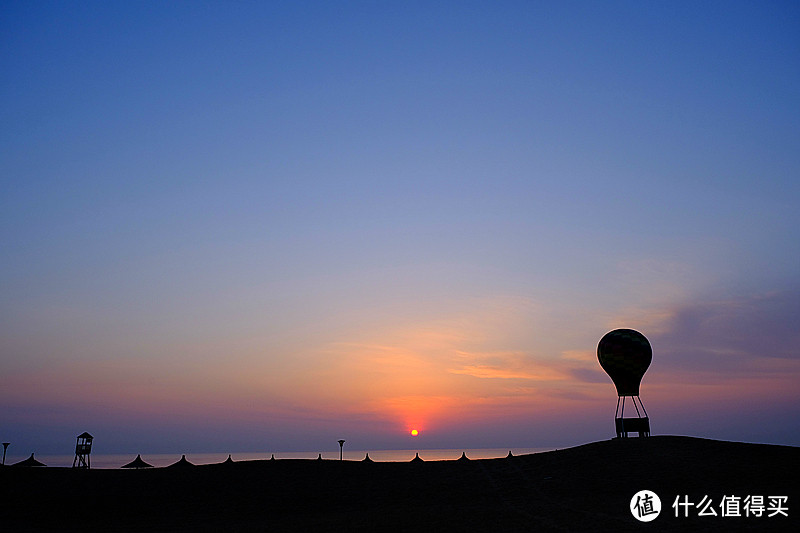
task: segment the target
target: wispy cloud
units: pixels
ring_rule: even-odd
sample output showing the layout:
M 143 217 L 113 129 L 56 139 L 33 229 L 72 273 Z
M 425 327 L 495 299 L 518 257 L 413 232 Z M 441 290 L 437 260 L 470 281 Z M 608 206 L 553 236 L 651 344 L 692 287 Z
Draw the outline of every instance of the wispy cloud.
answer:
M 800 291 L 781 291 L 723 300 L 693 303 L 674 309 L 666 331 L 659 335 L 659 339 L 676 351 L 730 355 L 746 358 L 771 358 L 800 359 Z
M 788 289 L 766 293 L 746 295 L 733 298 L 690 301 L 672 306 L 649 310 L 643 309 L 633 318 L 618 319 L 619 326 L 639 328 L 650 339 L 654 352 L 653 361 L 647 380 L 654 383 L 671 383 L 683 386 L 711 387 L 725 385 L 745 396 L 748 390 L 773 388 L 775 394 L 787 393 L 788 384 L 800 377 L 800 291 Z
M 452 359 L 452 365 L 447 371 L 451 373 L 470 376 L 483 379 L 516 379 L 540 381 L 547 381 L 565 379 L 565 374 L 551 364 L 539 362 L 529 353 L 523 352 L 506 352 L 502 351 L 474 353 L 456 350 Z

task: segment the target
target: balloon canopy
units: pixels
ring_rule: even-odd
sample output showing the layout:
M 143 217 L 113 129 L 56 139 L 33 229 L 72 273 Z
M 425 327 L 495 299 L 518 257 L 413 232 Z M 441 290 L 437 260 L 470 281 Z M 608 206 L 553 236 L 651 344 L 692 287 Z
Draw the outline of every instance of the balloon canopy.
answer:
M 610 376 L 616 387 L 619 396 L 638 396 L 641 380 L 652 359 L 652 348 L 646 337 L 637 331 L 629 329 L 617 329 L 608 333 L 600 340 L 597 350 L 599 363 L 605 372 Z

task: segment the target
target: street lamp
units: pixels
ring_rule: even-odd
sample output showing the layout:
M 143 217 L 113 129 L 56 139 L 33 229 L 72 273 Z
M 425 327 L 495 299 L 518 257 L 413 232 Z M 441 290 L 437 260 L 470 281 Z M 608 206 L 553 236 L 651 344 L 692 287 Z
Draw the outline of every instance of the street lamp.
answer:
M 346 441 L 343 439 L 341 440 L 338 441 L 338 442 L 340 446 L 340 461 L 343 460 L 343 446 Z

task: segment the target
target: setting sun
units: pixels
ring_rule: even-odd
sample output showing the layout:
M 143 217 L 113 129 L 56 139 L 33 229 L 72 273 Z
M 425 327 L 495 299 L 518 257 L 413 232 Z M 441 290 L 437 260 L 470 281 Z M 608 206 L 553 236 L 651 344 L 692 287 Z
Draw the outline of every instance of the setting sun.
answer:
M 410 433 L 413 436 L 417 436 L 419 434 L 418 430 L 414 429 L 412 429 Z

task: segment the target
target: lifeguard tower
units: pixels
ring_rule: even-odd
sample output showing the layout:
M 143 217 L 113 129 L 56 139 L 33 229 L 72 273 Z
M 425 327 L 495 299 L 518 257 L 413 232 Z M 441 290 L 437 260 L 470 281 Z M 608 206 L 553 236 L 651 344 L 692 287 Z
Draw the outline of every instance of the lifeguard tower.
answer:
M 73 468 L 83 468 L 90 469 L 90 456 L 93 437 L 87 431 L 77 437 L 75 456 L 73 463 Z

